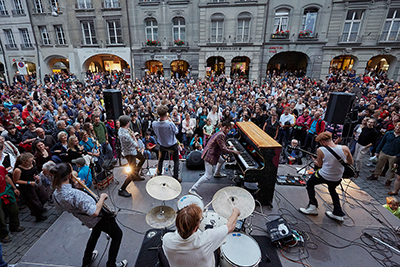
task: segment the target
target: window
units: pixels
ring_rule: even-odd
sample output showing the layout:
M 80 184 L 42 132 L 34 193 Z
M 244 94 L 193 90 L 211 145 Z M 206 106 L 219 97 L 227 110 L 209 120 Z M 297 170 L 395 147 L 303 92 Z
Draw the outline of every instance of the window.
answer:
M 36 13 L 43 13 L 43 9 L 42 0 L 34 0 L 34 9 Z
M 386 22 L 385 22 L 380 41 L 397 41 L 398 39 L 400 24 L 400 9 L 390 9 L 387 16 Z
M 211 42 L 216 42 L 218 43 L 223 42 L 224 19 L 224 16 L 221 14 L 214 14 L 211 19 Z
M 51 43 L 50 41 L 48 32 L 46 26 L 39 26 L 39 29 L 42 42 L 43 45 L 50 45 Z
M 32 44 L 30 38 L 28 30 L 26 28 L 24 29 L 19 29 L 21 35 L 22 43 L 22 47 L 25 48 L 32 48 Z
M 361 10 L 356 10 L 354 11 L 348 11 L 347 14 L 344 26 L 342 35 L 341 42 L 356 42 L 360 27 L 363 15 L 363 11 Z
M 65 37 L 62 26 L 60 25 L 56 25 L 58 26 L 54 26 L 55 31 L 56 35 L 57 43 L 59 45 L 65 45 L 66 43 Z
M 120 7 L 119 0 L 105 0 L 104 3 L 104 8 L 118 8 Z
M 301 31 L 307 31 L 309 32 L 309 36 L 313 36 L 315 33 L 315 27 L 318 13 L 318 9 L 312 8 L 308 8 L 310 9 L 305 9 L 304 12 L 302 20 L 302 24 Z
M 6 29 L 8 30 L 4 30 L 6 37 L 7 44 L 5 45 L 11 48 L 17 48 L 13 34 L 11 29 Z
M 250 24 L 251 18 L 250 14 L 246 13 L 241 13 L 238 18 L 237 33 L 236 43 L 237 42 L 249 42 L 250 28 Z
M 149 19 L 145 21 L 146 39 L 149 40 L 158 40 L 158 24 L 156 20 L 154 19 Z
M 14 3 L 14 7 L 13 14 L 16 15 L 24 15 L 25 13 L 22 5 L 21 0 L 15 0 L 13 1 Z
M 181 39 L 179 40 L 185 41 L 185 19 L 183 18 L 174 18 L 173 21 L 173 39 L 176 40 Z
M 89 9 L 93 8 L 92 1 L 90 0 L 78 0 L 77 8 L 80 9 Z
M 7 12 L 6 7 L 4 1 L 5 0 L 0 0 L 0 16 L 7 16 L 8 14 L 8 10 Z
M 274 32 L 281 31 L 287 31 L 288 29 L 289 14 L 289 10 L 285 9 L 280 9 L 275 12 L 274 26 Z
M 109 37 L 109 44 L 121 44 L 123 43 L 122 36 L 122 32 L 121 25 L 119 20 L 115 20 L 111 21 L 107 21 Z
M 96 34 L 95 33 L 94 22 L 92 21 L 83 21 L 85 22 L 81 22 L 82 31 L 85 45 L 92 45 L 97 44 Z
M 51 8 L 52 8 L 52 12 L 60 12 L 60 10 L 58 0 L 50 0 Z

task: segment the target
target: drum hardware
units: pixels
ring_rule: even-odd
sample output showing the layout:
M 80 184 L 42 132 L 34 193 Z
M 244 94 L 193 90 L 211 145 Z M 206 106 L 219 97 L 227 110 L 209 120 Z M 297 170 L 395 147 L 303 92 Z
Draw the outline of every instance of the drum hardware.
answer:
M 228 221 L 227 219 L 219 215 L 214 211 L 210 210 L 208 210 L 204 212 L 202 221 L 200 223 L 199 229 L 202 231 L 204 231 L 208 229 L 212 229 L 225 225 Z
M 230 186 L 221 189 L 217 191 L 213 198 L 213 202 L 212 206 L 216 213 L 227 219 L 229 218 L 232 212 L 233 207 L 238 208 L 241 213 L 237 220 L 245 219 L 252 214 L 255 208 L 255 202 L 253 196 L 246 190 L 242 188 Z
M 170 207 L 164 205 L 166 201 L 163 201 L 163 205 L 155 207 L 149 211 L 146 215 L 146 221 L 149 226 L 154 228 L 161 229 L 165 228 L 171 225 L 175 222 L 176 213 L 175 210 Z
M 162 200 L 164 201 L 173 199 L 177 197 L 178 197 L 181 192 L 182 188 L 180 183 L 174 178 L 169 176 L 156 176 L 148 181 L 146 185 L 146 190 L 149 194 L 152 197 L 158 200 Z

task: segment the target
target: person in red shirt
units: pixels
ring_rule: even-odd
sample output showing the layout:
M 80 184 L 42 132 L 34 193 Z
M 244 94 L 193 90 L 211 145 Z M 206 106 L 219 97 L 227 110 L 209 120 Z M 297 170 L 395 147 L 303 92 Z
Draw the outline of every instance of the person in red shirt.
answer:
M 33 106 L 29 104 L 28 104 L 24 110 L 22 112 L 21 116 L 24 122 L 25 124 L 26 122 L 26 118 L 30 116 L 33 117 Z
M 13 118 L 11 116 L 8 108 L 3 108 L 2 111 L 3 115 L 2 119 L 2 123 L 4 127 L 7 127 L 13 124 Z

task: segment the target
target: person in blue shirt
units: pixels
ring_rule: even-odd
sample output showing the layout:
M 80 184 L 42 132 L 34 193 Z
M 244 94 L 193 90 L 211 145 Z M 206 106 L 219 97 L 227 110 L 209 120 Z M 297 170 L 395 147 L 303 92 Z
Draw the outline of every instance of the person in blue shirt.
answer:
M 85 159 L 81 157 L 74 160 L 72 160 L 72 163 L 76 164 L 79 170 L 78 174 L 78 178 L 84 182 L 87 187 L 90 187 L 92 184 L 92 175 L 90 169 L 86 164 L 86 163 Z

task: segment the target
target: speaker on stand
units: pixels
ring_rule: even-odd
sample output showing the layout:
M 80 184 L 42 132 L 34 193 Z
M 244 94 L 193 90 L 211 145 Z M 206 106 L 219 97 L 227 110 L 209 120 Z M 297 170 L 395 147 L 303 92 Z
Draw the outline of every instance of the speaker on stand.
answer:
M 355 99 L 355 95 L 353 94 L 337 92 L 332 92 L 329 97 L 329 101 L 327 106 L 327 110 L 325 114 L 325 121 L 331 124 L 339 124 L 344 125 L 348 114 L 353 105 Z
M 110 119 L 117 120 L 122 114 L 123 116 L 122 99 L 122 95 L 120 90 L 111 89 L 107 89 L 103 91 L 104 97 L 105 106 L 107 119 L 112 118 Z

